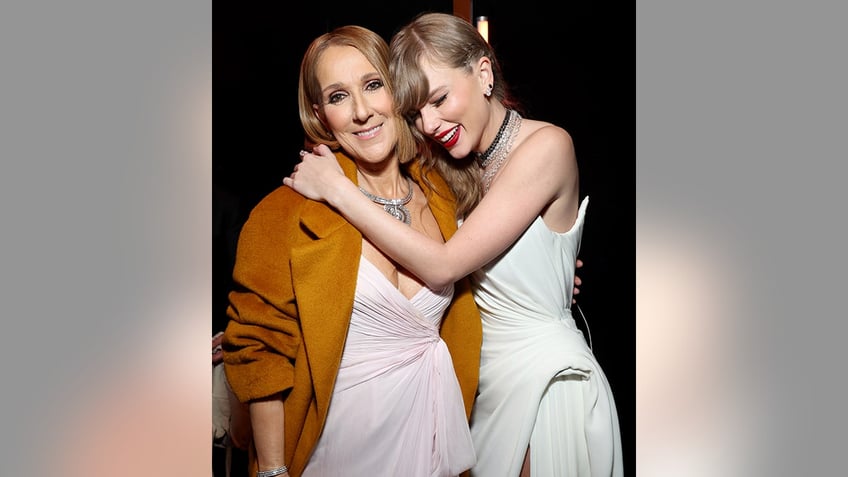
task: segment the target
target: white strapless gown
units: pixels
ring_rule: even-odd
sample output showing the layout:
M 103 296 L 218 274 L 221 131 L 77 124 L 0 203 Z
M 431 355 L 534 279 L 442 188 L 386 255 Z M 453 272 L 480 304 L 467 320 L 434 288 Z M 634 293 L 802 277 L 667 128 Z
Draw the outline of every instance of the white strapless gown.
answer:
M 580 205 L 577 219 L 569 231 L 561 233 L 552 232 L 539 216 L 515 244 L 500 257 L 473 275 L 476 301 L 482 314 L 483 336 L 479 392 L 472 414 L 471 431 L 478 458 L 471 474 L 476 477 L 518 477 L 529 444 L 531 450 L 531 473 L 535 477 L 596 476 L 622 476 L 622 452 L 617 413 L 610 385 L 572 317 L 571 308 L 575 261 L 579 248 L 588 200 L 587 196 Z

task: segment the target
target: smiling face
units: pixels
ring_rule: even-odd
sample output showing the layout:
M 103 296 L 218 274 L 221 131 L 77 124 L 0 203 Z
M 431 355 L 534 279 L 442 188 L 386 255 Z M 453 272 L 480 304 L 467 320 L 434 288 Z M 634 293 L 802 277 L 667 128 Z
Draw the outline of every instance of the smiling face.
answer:
M 313 104 L 313 110 L 327 129 L 331 131 L 343 149 L 355 158 L 373 163 L 382 162 L 392 157 L 397 140 L 396 122 L 391 95 L 377 70 L 358 49 L 348 46 L 330 46 L 321 55 L 316 65 L 316 75 L 321 91 L 321 104 Z
M 480 150 L 480 140 L 489 118 L 489 109 L 483 92 L 491 73 L 487 70 L 488 59 L 484 57 L 470 68 L 455 68 L 445 66 L 423 57 L 418 65 L 426 77 L 430 87 L 427 103 L 420 109 L 415 121 L 416 128 L 439 144 L 446 148 L 453 158 L 466 158 L 471 152 Z

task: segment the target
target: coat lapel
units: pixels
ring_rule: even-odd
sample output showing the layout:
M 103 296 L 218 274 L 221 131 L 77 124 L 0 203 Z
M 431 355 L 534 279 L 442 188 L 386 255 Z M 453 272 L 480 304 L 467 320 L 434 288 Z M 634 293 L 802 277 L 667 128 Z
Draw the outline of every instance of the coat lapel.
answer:
M 453 195 L 444 179 L 438 174 L 432 172 L 428 174 L 428 178 L 433 185 L 434 189 L 428 196 L 428 204 L 439 226 L 445 240 L 449 240 L 457 230 L 457 225 Z M 426 192 L 426 184 L 421 178 L 421 167 L 416 160 L 409 168 L 411 175 L 419 184 Z
M 323 420 L 326 416 L 345 342 L 351 315 L 362 245 L 362 235 L 340 215 L 325 204 L 310 200 L 304 207 L 300 222 L 303 230 L 310 238 L 292 249 L 292 274 L 306 353 L 308 357 L 319 414 Z M 341 154 L 336 156 L 349 178 L 356 180 L 355 167 L 351 161 Z

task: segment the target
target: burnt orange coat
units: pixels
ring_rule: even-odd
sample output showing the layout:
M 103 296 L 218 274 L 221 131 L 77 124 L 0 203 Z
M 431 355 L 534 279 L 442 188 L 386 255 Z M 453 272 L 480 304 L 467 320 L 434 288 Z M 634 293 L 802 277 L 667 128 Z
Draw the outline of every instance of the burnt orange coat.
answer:
M 285 391 L 285 461 L 293 477 L 301 476 L 324 425 L 350 321 L 362 243 L 362 235 L 339 214 L 325 204 L 307 199 L 283 185 L 265 197 L 252 211 L 241 232 L 233 275 L 237 288 L 231 292 L 228 314 L 231 319 L 224 336 L 224 361 L 228 381 L 239 401 L 246 402 Z M 466 412 L 469 417 L 477 387 L 482 334 L 480 317 L 466 279 L 457 283 L 454 298 L 444 317 L 440 333 L 449 348 L 463 395 Z M 428 197 L 430 207 L 447 241 L 457 230 L 453 202 L 433 192 Z M 336 157 L 348 178 L 356 181 L 355 164 L 341 152 Z M 443 180 L 433 173 L 431 180 L 442 194 L 450 195 Z M 412 165 L 412 176 L 426 192 L 418 167 Z M 251 475 L 255 474 L 255 458 L 251 458 Z

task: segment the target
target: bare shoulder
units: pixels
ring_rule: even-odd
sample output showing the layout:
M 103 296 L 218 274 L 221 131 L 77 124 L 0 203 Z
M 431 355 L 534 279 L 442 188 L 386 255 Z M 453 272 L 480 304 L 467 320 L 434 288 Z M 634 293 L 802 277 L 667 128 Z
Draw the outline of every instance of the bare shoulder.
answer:
M 542 216 L 548 226 L 554 231 L 566 232 L 572 225 L 576 216 L 579 181 L 579 175 L 572 137 L 565 129 L 545 121 L 529 121 L 526 137 L 523 142 L 526 173 L 533 176 L 534 184 L 539 191 L 546 191 L 551 195 Z
M 526 124 L 526 132 L 525 141 L 544 147 L 561 147 L 567 149 L 573 149 L 573 144 L 571 136 L 566 130 L 558 126 L 548 122 L 535 120 L 523 120 Z M 521 127 L 525 127 L 524 123 Z
M 568 167 L 576 162 L 574 147 L 571 135 L 564 129 L 549 122 L 534 120 L 522 120 L 522 126 L 524 137 L 516 151 L 521 150 L 521 155 L 526 155 L 542 162 L 548 167 L 558 164 Z

